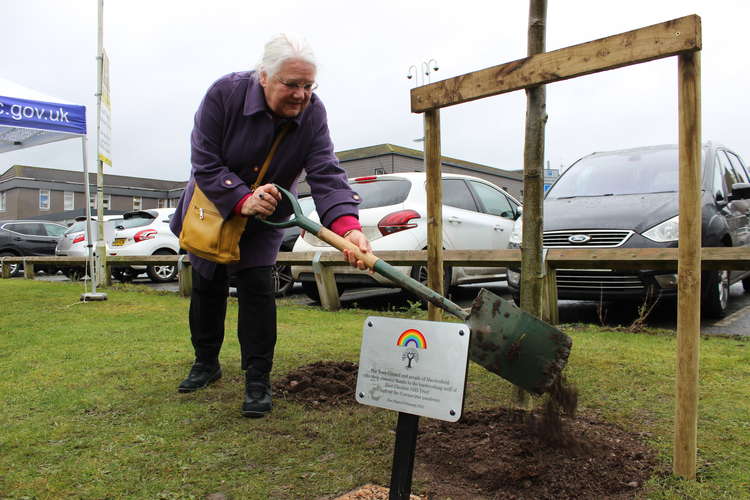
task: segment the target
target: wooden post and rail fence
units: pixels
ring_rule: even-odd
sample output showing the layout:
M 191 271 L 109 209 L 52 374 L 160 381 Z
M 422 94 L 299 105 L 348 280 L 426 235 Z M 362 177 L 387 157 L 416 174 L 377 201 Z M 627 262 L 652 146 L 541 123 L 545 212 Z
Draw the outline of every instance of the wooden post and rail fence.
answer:
M 575 248 L 554 248 L 546 251 L 544 262 L 544 278 L 543 315 L 545 320 L 554 323 L 558 323 L 556 273 L 558 269 L 669 270 L 676 271 L 678 264 L 678 248 L 599 248 L 595 249 Z M 317 262 L 316 278 L 322 307 L 327 310 L 338 310 L 341 306 L 334 276 L 334 266 L 348 266 L 339 252 L 279 252 L 277 264 L 310 266 L 313 261 Z M 520 267 L 522 262 L 521 250 L 443 250 L 443 262 L 448 267 Z M 701 270 L 750 270 L 750 247 L 703 247 L 700 252 Z M 179 265 L 180 295 L 190 296 L 190 261 L 187 255 L 159 255 L 138 257 L 128 256 L 107 258 L 107 266 L 110 276 L 113 267 L 132 265 Z M 44 266 L 67 267 L 84 267 L 88 261 L 86 257 L 9 257 L 0 258 L 1 278 L 10 278 L 11 264 L 20 264 L 24 266 L 24 278 L 34 280 L 36 268 Z M 377 253 L 379 257 L 395 266 L 426 266 L 429 259 L 429 251 L 386 251 Z

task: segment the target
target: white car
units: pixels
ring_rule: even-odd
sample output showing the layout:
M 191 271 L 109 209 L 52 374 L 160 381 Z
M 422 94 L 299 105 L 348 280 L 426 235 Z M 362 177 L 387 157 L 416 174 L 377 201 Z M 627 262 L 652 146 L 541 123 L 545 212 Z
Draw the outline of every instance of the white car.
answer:
M 55 251 L 55 256 L 82 257 L 88 257 L 88 245 L 86 237 L 86 216 L 76 218 L 75 222 L 69 226 L 58 242 Z M 104 223 L 104 238 L 105 244 L 111 240 L 115 224 L 122 220 L 122 215 L 103 215 Z M 63 273 L 72 280 L 77 280 L 86 273 L 83 267 L 66 266 L 62 268 Z M 91 233 L 94 246 L 92 249 L 94 255 L 96 255 L 96 243 L 98 236 L 98 221 L 96 217 L 91 217 Z
M 169 227 L 169 222 L 175 212 L 175 208 L 141 210 L 125 213 L 122 219 L 115 226 L 111 241 L 108 242 L 108 256 L 141 256 L 179 254 L 180 250 L 178 237 L 173 234 Z M 113 272 L 116 278 L 127 281 L 145 271 L 153 282 L 163 282 L 172 281 L 177 278 L 177 265 L 149 265 L 147 266 L 131 266 L 123 268 L 116 268 Z
M 350 179 L 350 185 L 362 198 L 359 208 L 359 217 L 364 233 L 370 241 L 374 253 L 391 250 L 423 250 L 427 248 L 426 174 L 414 172 L 380 175 Z M 445 250 L 462 250 L 505 249 L 516 218 L 520 215 L 520 202 L 490 182 L 475 177 L 455 174 L 442 174 L 443 203 L 443 242 Z M 445 271 L 445 284 L 449 286 L 479 282 L 487 282 L 505 279 L 505 268 L 456 267 Z M 395 286 L 380 275 L 358 270 L 349 266 L 335 266 L 333 270 L 340 293 L 347 288 L 374 286 Z M 292 266 L 292 275 L 295 280 L 300 281 L 306 294 L 315 301 L 319 299 L 312 266 Z M 335 249 L 306 232 L 295 244 L 294 251 L 335 251 Z M 426 266 L 400 266 L 399 270 L 422 282 L 426 282 Z M 317 212 L 312 212 L 309 218 L 318 221 Z

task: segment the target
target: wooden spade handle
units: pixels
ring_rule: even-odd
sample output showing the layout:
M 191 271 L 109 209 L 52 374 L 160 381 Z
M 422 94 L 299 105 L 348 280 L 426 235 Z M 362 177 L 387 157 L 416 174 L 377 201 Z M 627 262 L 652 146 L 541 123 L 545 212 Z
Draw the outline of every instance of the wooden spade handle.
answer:
M 357 258 L 366 264 L 368 268 L 374 270 L 376 262 L 380 259 L 372 253 L 363 253 L 358 246 L 349 241 L 330 230 L 322 226 L 316 235 L 316 236 L 330 245 L 343 252 L 344 249 L 350 250 Z

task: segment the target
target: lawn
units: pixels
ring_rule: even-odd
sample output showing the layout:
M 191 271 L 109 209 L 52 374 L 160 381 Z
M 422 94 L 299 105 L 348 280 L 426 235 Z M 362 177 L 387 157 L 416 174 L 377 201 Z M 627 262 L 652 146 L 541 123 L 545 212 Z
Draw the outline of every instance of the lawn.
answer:
M 144 287 L 128 286 L 108 290 L 108 301 L 80 303 L 81 285 L 12 279 L 0 281 L 0 395 L 3 405 L 0 415 L 0 498 L 136 498 L 189 499 L 220 493 L 235 499 L 328 499 L 366 483 L 388 485 L 396 414 L 364 405 L 314 410 L 278 398 L 272 415 L 256 420 L 240 417 L 242 379 L 235 336 L 237 302 L 231 298 L 227 322 L 227 339 L 222 355 L 224 378 L 217 384 L 195 394 L 178 394 L 175 388 L 193 361 L 187 326 L 188 300 L 171 293 L 152 292 Z M 674 403 L 674 332 L 649 330 L 641 333 L 579 325 L 562 326 L 575 342 L 566 374 L 580 389 L 579 411 L 647 435 L 666 469 L 671 468 Z M 704 338 L 701 342 L 698 481 L 685 481 L 669 476 L 651 479 L 644 491 L 645 498 L 750 499 L 750 339 Z M 386 313 L 352 309 L 333 313 L 280 301 L 278 342 L 274 378 L 303 365 L 322 360 L 358 360 L 364 317 Z M 465 412 L 510 404 L 509 384 L 472 363 L 470 368 Z M 410 314 L 414 311 L 393 311 L 389 316 Z M 420 480 L 416 477 L 413 491 L 420 492 Z

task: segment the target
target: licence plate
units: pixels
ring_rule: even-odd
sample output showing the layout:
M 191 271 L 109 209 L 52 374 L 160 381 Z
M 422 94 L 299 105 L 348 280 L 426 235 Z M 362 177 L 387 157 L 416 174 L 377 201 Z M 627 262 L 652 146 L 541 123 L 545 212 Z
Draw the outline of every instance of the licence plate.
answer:
M 114 246 L 122 246 L 125 244 L 126 240 L 126 238 L 115 238 L 112 244 Z

